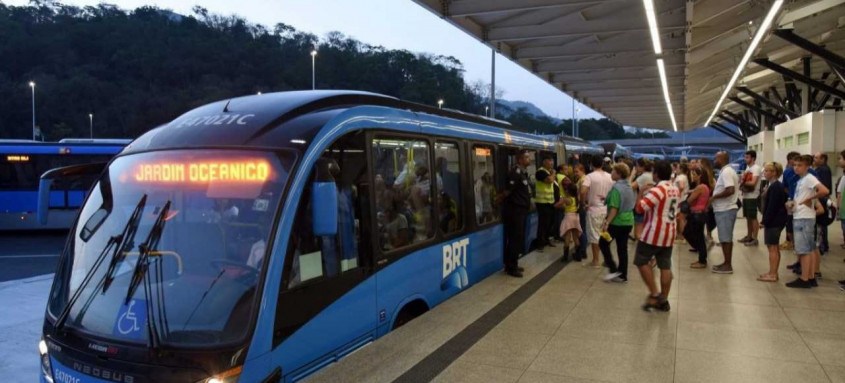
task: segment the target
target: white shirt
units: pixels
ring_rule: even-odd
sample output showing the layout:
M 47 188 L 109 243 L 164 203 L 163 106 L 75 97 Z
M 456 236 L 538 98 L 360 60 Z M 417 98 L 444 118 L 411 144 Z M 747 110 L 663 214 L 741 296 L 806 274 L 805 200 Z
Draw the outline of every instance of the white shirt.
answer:
M 635 181 L 637 183 L 640 194 L 644 194 L 648 186 L 654 186 L 653 176 L 652 172 L 645 172 L 638 176 Z
M 727 197 L 712 200 L 712 205 L 714 212 L 728 211 L 733 209 L 737 209 L 737 201 L 739 192 L 738 187 L 738 176 L 735 170 L 730 165 L 725 165 L 721 170 L 717 181 L 715 187 L 713 195 L 717 195 L 723 192 L 730 187 L 734 187 L 735 189 L 733 194 Z
M 796 205 L 795 210 L 793 215 L 794 219 L 816 219 L 816 214 L 815 210 L 812 206 L 808 207 L 802 203 L 811 198 L 816 194 L 815 187 L 821 184 L 817 178 L 808 172 L 807 174 L 798 181 L 794 201 Z
M 742 194 L 742 199 L 754 199 L 759 198 L 760 192 L 762 166 L 755 164 L 746 169 L 743 175 L 743 183 L 750 177 L 752 176 L 757 178 L 757 182 L 754 191 L 748 193 L 744 192 Z
M 606 214 L 607 210 L 605 204 L 605 200 L 614 183 L 610 174 L 601 170 L 595 170 L 586 176 L 581 186 L 588 188 L 587 199 L 589 206 L 588 211 L 591 213 Z
M 679 190 L 681 194 L 681 200 L 685 200 L 691 192 L 689 189 L 689 183 L 688 178 L 685 174 L 679 173 L 674 179 L 673 183 Z

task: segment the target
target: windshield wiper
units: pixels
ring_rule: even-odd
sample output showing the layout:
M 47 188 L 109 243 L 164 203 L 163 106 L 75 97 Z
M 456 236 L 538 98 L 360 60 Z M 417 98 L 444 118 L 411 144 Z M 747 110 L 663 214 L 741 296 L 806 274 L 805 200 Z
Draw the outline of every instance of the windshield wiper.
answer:
M 111 254 L 111 260 L 103 281 L 102 293 L 105 293 L 110 286 L 114 279 L 114 274 L 116 270 L 116 266 L 124 259 L 126 255 L 134 246 L 134 241 L 141 219 L 143 210 L 145 206 L 147 198 L 147 194 L 144 194 L 133 212 L 122 233 L 119 237 L 120 243 Z
M 151 294 L 151 287 L 146 276 L 149 268 L 149 255 L 156 250 L 161 237 L 171 204 L 169 199 L 160 212 L 145 241 L 138 246 L 140 252 L 127 292 L 125 299 L 124 304 L 128 305 L 138 287 L 142 282 L 145 284 L 144 289 L 145 300 L 147 301 L 147 323 L 150 345 L 154 351 L 159 345 L 158 333 L 154 324 L 155 316 L 150 298 Z
M 113 249 L 112 256 L 112 262 L 114 262 L 115 253 L 116 255 L 123 246 L 126 235 L 134 221 L 135 229 L 137 229 L 137 221 L 140 217 L 146 201 L 146 195 L 144 195 L 139 202 L 129 220 L 124 227 L 123 233 L 110 237 L 103 249 L 97 257 L 93 265 L 86 275 L 82 282 L 68 302 L 58 317 L 56 323 L 56 330 L 60 330 L 63 327 L 72 308 L 92 279 L 94 274 L 104 260 L 109 251 Z M 134 238 L 134 229 L 132 232 Z

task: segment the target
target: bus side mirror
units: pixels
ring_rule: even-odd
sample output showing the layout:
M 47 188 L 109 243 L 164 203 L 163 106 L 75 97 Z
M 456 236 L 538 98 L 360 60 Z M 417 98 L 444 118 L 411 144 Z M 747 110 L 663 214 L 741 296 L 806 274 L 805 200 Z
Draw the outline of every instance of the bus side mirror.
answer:
M 337 234 L 338 218 L 338 206 L 337 187 L 334 181 L 328 182 L 314 182 L 312 185 L 312 215 L 313 233 L 317 236 L 334 236 Z
M 41 225 L 46 225 L 48 221 L 49 205 L 49 200 L 53 179 L 51 178 L 41 178 L 39 181 L 38 197 L 37 206 L 37 214 L 38 220 Z
M 39 185 L 37 207 L 37 215 L 39 224 L 46 225 L 48 221 L 50 193 L 52 185 L 55 179 L 81 176 L 88 175 L 97 175 L 103 172 L 108 163 L 92 163 L 88 164 L 74 165 L 56 168 L 47 171 L 40 176 Z

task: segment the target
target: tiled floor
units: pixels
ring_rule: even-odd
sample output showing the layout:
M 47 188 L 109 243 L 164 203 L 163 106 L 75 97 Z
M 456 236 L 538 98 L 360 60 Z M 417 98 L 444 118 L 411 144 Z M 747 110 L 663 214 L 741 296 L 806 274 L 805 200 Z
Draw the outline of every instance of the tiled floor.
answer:
M 629 271 L 631 281 L 625 285 L 602 283 L 603 271 L 570 264 L 443 371 L 435 380 L 445 382 L 592 382 L 596 381 L 671 382 L 845 382 L 845 293 L 838 290 L 836 279 L 845 279 L 845 250 L 840 249 L 841 231 L 831 228 L 832 253 L 823 258 L 821 287 L 810 290 L 792 290 L 782 284 L 795 278 L 784 266 L 794 260 L 794 254 L 784 251 L 779 283 L 756 282 L 755 277 L 769 268 L 765 246 L 750 248 L 741 245 L 735 246 L 734 275 L 719 275 L 687 268 L 697 257 L 684 245 L 676 246 L 673 256 L 674 281 L 670 295 L 671 313 L 646 313 L 639 309 L 647 290 L 632 265 Z M 353 376 L 356 381 L 392 381 L 428 354 L 526 281 L 496 275 L 314 377 L 312 381 L 342 381 Z M 528 267 L 528 279 L 555 259 L 553 254 L 531 254 L 523 263 Z M 721 250 L 717 247 L 710 250 L 710 264 L 722 263 Z M 376 370 L 355 368 L 363 359 Z M 736 234 L 744 233 L 744 221 L 738 221 Z M 422 339 L 433 337 L 438 340 L 422 344 Z M 407 341 L 415 334 L 417 341 Z M 393 352 L 378 352 L 384 348 Z

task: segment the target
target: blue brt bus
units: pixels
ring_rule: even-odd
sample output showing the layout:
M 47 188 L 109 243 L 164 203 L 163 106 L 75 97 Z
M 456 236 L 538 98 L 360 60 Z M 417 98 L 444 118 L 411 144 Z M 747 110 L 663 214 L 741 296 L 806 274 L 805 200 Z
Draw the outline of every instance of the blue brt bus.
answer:
M 61 258 L 49 298 L 40 345 L 42 381 L 75 382 L 294 382 L 362 347 L 502 268 L 503 229 L 496 200 L 508 170 L 520 150 L 528 149 L 540 156 L 558 157 L 562 150 L 549 140 L 510 130 L 507 124 L 480 117 L 413 104 L 377 94 L 342 91 L 309 91 L 268 94 L 231 99 L 199 107 L 137 138 L 109 163 L 67 167 L 50 171 L 41 178 L 46 194 L 50 183 L 70 174 L 99 174 L 74 224 Z M 536 214 L 526 231 L 536 233 Z
M 85 196 L 96 177 L 89 176 L 69 177 L 58 181 L 49 196 L 49 206 L 52 211 L 48 222 L 40 225 L 36 218 L 38 188 L 40 175 L 53 168 L 79 164 L 107 161 L 125 147 L 131 140 L 107 139 L 64 139 L 58 142 L 42 142 L 27 140 L 5 140 L 0 140 L 0 230 L 67 229 L 72 225 Z

